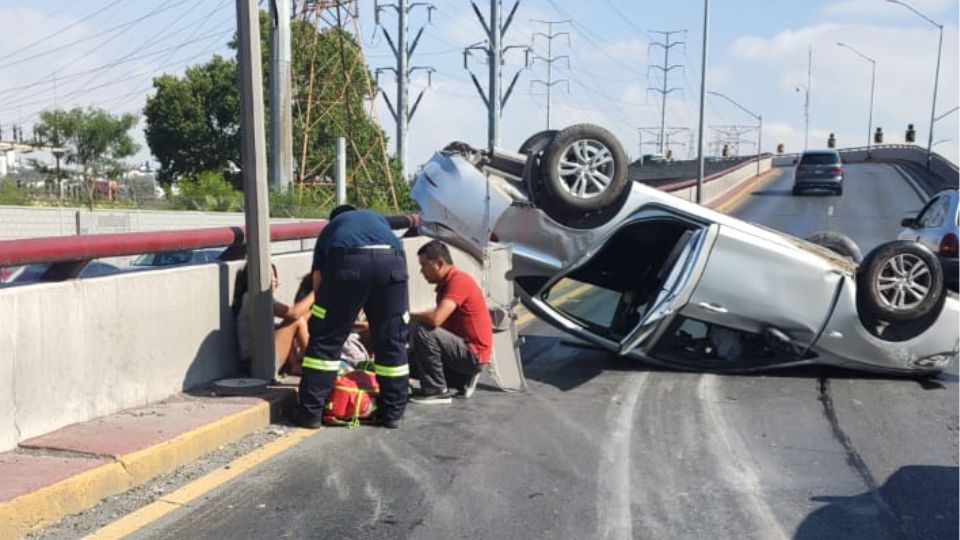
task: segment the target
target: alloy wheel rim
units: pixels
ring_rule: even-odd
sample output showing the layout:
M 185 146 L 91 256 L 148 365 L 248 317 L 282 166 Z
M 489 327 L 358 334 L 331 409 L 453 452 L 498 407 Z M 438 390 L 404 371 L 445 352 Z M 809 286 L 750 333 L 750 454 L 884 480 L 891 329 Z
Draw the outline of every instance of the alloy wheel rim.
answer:
M 885 261 L 876 279 L 876 288 L 882 301 L 886 306 L 899 310 L 912 309 L 922 303 L 928 296 L 932 283 L 932 276 L 928 264 L 921 258 L 915 255 L 907 253 L 894 256 Z
M 591 139 L 580 139 L 569 144 L 563 151 L 560 158 L 558 175 L 564 190 L 572 196 L 581 199 L 589 199 L 599 196 L 609 188 L 616 174 L 616 166 L 614 162 L 612 151 L 605 145 L 599 141 Z

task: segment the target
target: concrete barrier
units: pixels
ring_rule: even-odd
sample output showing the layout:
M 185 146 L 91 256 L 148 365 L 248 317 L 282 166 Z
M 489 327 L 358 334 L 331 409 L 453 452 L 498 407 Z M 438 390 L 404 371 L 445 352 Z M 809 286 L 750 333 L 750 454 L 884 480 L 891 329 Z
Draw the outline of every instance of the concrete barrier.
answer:
M 757 174 L 757 164 L 754 160 L 705 178 L 702 186 L 701 197 L 702 202 L 706 204 L 738 186 L 745 181 L 755 178 Z M 692 202 L 696 199 L 696 180 L 686 180 L 667 186 L 662 186 L 659 188 Z M 772 157 L 761 158 L 759 170 L 761 175 L 772 168 Z

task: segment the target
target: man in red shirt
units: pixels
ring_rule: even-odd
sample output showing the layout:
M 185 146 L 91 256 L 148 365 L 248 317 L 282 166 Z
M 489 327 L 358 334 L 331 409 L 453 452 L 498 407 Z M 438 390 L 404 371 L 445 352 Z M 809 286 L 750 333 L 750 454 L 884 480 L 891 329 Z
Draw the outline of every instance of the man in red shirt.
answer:
M 490 315 L 481 289 L 473 278 L 453 265 L 450 252 L 446 245 L 436 239 L 419 248 L 418 255 L 421 273 L 428 282 L 436 285 L 436 306 L 432 310 L 411 314 L 412 321 L 416 323 L 411 333 L 410 363 L 419 374 L 421 389 L 409 399 L 421 403 L 450 403 L 451 389 L 457 389 L 457 397 L 469 398 L 473 393 L 481 370 L 490 360 L 492 345 L 492 325 Z

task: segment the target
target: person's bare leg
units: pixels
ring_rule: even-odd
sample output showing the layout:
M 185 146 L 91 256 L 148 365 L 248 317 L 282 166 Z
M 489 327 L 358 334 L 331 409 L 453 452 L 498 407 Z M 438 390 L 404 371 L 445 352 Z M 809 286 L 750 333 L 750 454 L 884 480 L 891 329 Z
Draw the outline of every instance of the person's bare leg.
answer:
M 294 345 L 291 349 L 287 360 L 289 373 L 293 375 L 300 375 L 303 356 L 309 341 L 309 334 L 307 321 L 307 317 L 302 317 L 294 323 L 295 328 Z
M 294 348 L 294 341 L 297 331 L 298 321 L 285 321 L 275 329 L 274 336 L 276 357 L 284 360 L 285 365 L 289 362 L 289 358 Z M 294 366 L 291 365 L 287 367 L 289 369 Z

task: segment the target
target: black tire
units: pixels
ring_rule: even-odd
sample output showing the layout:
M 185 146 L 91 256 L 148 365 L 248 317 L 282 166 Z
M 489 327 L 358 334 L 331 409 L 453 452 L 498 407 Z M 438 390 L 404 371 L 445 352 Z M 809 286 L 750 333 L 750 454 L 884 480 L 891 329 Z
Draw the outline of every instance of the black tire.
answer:
M 842 196 L 843 194 L 843 188 L 842 186 L 838 186 L 835 190 L 835 195 L 838 196 Z
M 522 154 L 530 155 L 533 152 L 538 152 L 544 149 L 559 131 L 557 130 L 544 130 L 536 133 L 527 138 L 520 146 L 518 152 Z
M 838 232 L 830 231 L 820 231 L 806 238 L 807 241 L 828 249 L 840 255 L 849 258 L 859 265 L 863 259 L 862 252 L 856 242 L 846 235 Z
M 591 124 L 579 124 L 564 129 L 557 133 L 546 147 L 542 155 L 539 175 L 545 200 L 544 209 L 550 213 L 562 216 L 558 221 L 576 218 L 584 213 L 600 211 L 617 202 L 628 187 L 627 169 L 629 164 L 624 151 L 616 137 L 606 129 Z M 566 174 L 561 173 L 561 161 L 578 164 L 582 169 L 575 169 L 568 165 Z M 608 153 L 609 159 L 597 166 L 591 161 Z
M 857 275 L 858 305 L 868 311 L 867 315 L 880 320 L 895 322 L 909 321 L 925 317 L 943 305 L 941 299 L 944 293 L 944 279 L 942 269 L 935 255 L 923 245 L 911 241 L 899 240 L 880 245 L 868 254 L 861 265 Z

